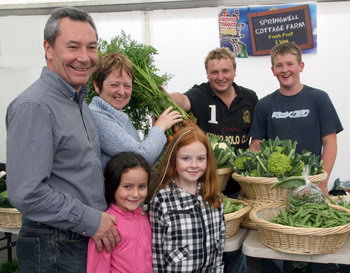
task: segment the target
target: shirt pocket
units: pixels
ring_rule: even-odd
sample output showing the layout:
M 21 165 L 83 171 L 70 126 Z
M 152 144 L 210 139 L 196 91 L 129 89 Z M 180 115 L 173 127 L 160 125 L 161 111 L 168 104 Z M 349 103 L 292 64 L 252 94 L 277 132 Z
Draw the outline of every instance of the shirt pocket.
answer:
M 167 223 L 166 241 L 169 242 L 170 249 L 167 250 L 171 251 L 175 248 L 182 247 L 186 245 L 190 245 L 190 243 L 193 239 L 194 234 L 200 233 L 202 232 L 199 218 L 194 209 L 193 208 L 185 210 L 174 210 L 169 213 Z
M 165 261 L 166 265 L 169 265 L 178 263 L 188 259 L 190 255 L 189 252 L 189 247 L 188 245 L 177 248 L 165 255 Z

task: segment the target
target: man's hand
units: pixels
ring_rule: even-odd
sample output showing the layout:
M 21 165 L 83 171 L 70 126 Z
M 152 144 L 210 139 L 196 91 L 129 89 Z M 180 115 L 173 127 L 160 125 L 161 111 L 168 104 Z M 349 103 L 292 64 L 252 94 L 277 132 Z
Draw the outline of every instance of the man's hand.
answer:
M 319 187 L 322 191 L 325 196 L 328 196 L 329 194 L 328 185 L 327 187 L 329 175 L 328 178 L 325 180 L 320 182 L 318 186 L 319 186 Z
M 250 151 L 255 153 L 260 151 L 260 145 L 262 141 L 263 140 L 257 139 L 252 139 L 250 144 L 249 149 Z
M 115 246 L 119 243 L 120 239 L 119 233 L 118 232 L 115 227 L 116 222 L 115 217 L 106 213 L 102 212 L 100 224 L 98 229 L 94 235 L 93 238 L 95 240 L 97 251 L 101 251 L 106 248 L 106 251 L 111 252 Z

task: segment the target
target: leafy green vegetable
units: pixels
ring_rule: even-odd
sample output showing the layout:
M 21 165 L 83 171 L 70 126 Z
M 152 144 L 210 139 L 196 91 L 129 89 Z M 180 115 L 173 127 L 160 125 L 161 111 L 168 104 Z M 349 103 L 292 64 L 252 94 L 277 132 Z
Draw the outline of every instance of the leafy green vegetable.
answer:
M 0 197 L 5 198 L 9 199 L 8 198 L 8 192 L 6 191 L 4 191 L 0 193 Z
M 236 202 L 233 201 L 235 200 L 227 197 L 228 196 L 223 196 L 223 202 L 224 210 L 224 214 L 226 214 L 230 213 L 235 212 L 245 207 L 244 206 L 244 205 L 240 203 Z
M 234 148 L 228 142 L 223 139 L 222 139 L 215 135 L 209 135 L 209 140 L 214 153 L 215 160 L 216 162 L 217 168 L 220 168 L 233 167 L 233 160 L 236 158 Z
M 242 149 L 238 149 L 236 158 L 234 162 L 234 166 L 238 169 L 242 170 L 249 169 L 249 160 L 253 160 L 256 161 L 256 155 L 248 150 L 243 151 Z M 255 169 L 256 167 L 256 163 L 254 167 Z
M 244 176 L 265 177 L 277 177 L 281 181 L 282 181 L 289 177 L 302 175 L 302 171 L 305 165 L 309 165 L 310 175 L 320 174 L 323 170 L 322 160 L 317 156 L 309 152 L 304 150 L 302 154 L 297 154 L 296 151 L 297 142 L 289 139 L 287 140 L 280 140 L 277 136 L 274 140 L 270 139 L 261 141 L 261 150 L 257 153 L 253 153 L 248 150 L 244 150 L 238 149 L 236 153 L 236 159 L 233 163 L 236 172 Z M 284 184 L 284 182 L 278 185 L 285 185 L 290 188 L 294 182 Z M 299 185 L 300 181 L 295 183 L 295 185 Z
M 238 170 L 244 170 L 245 168 L 245 164 L 248 159 L 250 159 L 250 157 L 244 156 L 239 156 L 241 157 L 237 157 L 237 158 L 234 162 L 235 165 Z
M 6 191 L 4 191 L 0 193 L 0 207 L 5 208 L 11 208 L 13 207 L 9 201 L 8 196 L 8 192 Z

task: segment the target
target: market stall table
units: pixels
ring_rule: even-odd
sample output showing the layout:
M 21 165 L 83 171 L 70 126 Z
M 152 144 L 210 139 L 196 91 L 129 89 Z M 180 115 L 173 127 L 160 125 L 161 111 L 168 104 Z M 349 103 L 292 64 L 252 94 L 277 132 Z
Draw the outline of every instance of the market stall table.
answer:
M 235 235 L 229 238 L 225 239 L 225 243 L 224 252 L 231 252 L 239 249 L 242 245 L 242 244 L 248 233 L 248 230 L 244 228 L 240 228 Z M 0 227 L 0 232 L 2 232 L 6 235 L 2 238 L 0 238 L 0 240 L 7 240 L 7 245 L 1 248 L 0 247 L 0 251 L 8 249 L 8 261 L 12 260 L 12 255 L 11 248 L 15 246 L 15 242 L 12 242 L 12 234 L 18 234 L 20 229 L 18 228 L 10 228 Z
M 13 248 L 16 244 L 16 242 L 13 242 L 12 239 L 12 234 L 18 234 L 20 229 L 18 228 L 11 228 L 1 227 L 0 225 L 0 232 L 2 232 L 4 233 L 4 237 L 0 238 L 0 240 L 6 240 L 6 245 L 0 248 L 0 251 L 7 250 L 8 261 L 11 261 L 12 259 L 12 246 Z
M 230 252 L 235 251 L 241 248 L 242 244 L 246 237 L 248 233 L 248 230 L 244 228 L 239 228 L 239 229 L 236 234 L 229 238 L 225 239 L 225 243 L 224 252 Z
M 350 265 L 350 238 L 348 238 L 340 249 L 336 252 L 331 254 L 317 255 L 305 255 L 289 254 L 276 251 L 264 245 L 261 241 L 257 230 L 250 230 L 246 238 L 243 243 L 242 250 L 244 254 L 251 257 L 284 260 L 284 273 L 290 272 L 291 268 L 291 263 L 287 261 L 298 261 L 316 263 L 322 263 L 329 264 L 327 263 L 343 264 Z M 336 272 L 340 271 L 344 269 L 349 269 L 348 265 L 347 267 L 337 269 L 337 271 L 327 271 L 330 272 Z

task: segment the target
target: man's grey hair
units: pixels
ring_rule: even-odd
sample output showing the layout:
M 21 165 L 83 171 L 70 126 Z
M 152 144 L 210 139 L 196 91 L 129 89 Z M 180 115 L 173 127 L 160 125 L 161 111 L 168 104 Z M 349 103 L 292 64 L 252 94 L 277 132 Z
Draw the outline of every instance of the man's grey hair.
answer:
M 48 43 L 52 46 L 54 45 L 59 31 L 59 24 L 61 19 L 67 17 L 72 20 L 75 21 L 88 22 L 95 31 L 97 40 L 98 38 L 96 27 L 91 16 L 85 11 L 84 10 L 73 7 L 64 7 L 53 10 L 47 22 L 46 23 L 44 30 L 44 40 L 48 41 Z

